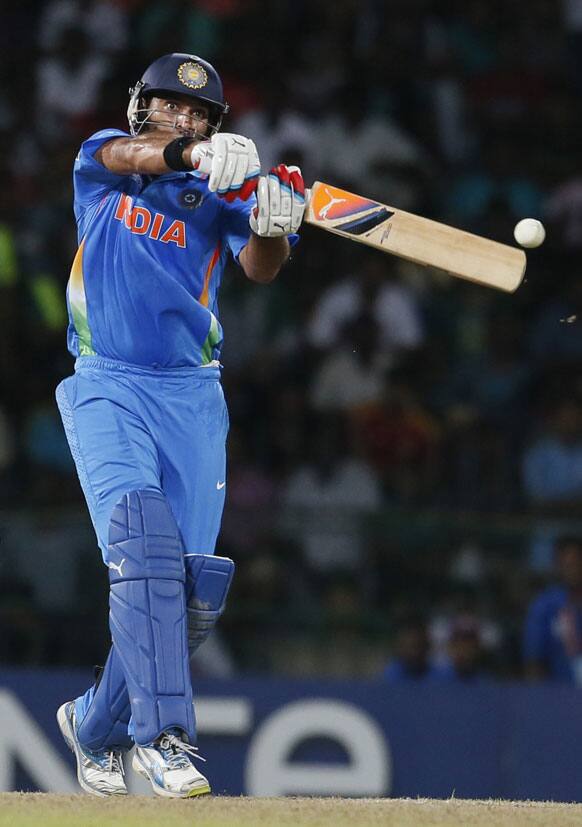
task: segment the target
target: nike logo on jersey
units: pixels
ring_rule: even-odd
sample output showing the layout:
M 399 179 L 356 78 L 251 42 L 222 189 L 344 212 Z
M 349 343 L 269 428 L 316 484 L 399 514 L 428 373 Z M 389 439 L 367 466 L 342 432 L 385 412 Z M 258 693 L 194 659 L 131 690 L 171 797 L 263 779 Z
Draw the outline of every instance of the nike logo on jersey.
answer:
M 178 220 L 171 221 L 161 213 L 153 213 L 145 207 L 133 206 L 133 199 L 129 196 L 122 193 L 119 199 L 114 218 L 122 222 L 126 228 L 136 235 L 146 235 L 150 238 L 167 244 L 174 243 L 181 248 L 186 248 L 186 233 L 185 222 Z
M 217 490 L 220 490 L 224 488 L 226 483 L 225 481 L 221 482 L 217 482 L 216 486 Z

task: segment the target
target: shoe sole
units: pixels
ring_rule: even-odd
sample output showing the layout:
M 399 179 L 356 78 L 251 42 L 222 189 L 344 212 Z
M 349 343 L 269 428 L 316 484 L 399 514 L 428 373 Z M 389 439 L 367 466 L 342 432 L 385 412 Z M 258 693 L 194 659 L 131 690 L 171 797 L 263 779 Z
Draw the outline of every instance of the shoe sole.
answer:
M 77 767 L 77 775 L 78 783 L 84 791 L 92 795 L 99 797 L 123 796 L 127 795 L 127 791 L 123 791 L 107 793 L 96 790 L 87 784 L 81 774 L 81 759 L 76 742 L 72 725 L 68 711 L 69 707 L 74 702 L 66 702 L 57 710 L 57 722 L 62 735 L 67 745 L 75 756 Z
M 195 797 L 211 793 L 211 788 L 208 783 L 199 787 L 190 790 L 186 792 L 172 792 L 158 785 L 156 781 L 150 775 L 146 767 L 142 763 L 136 751 L 133 757 L 132 764 L 132 768 L 136 772 L 149 781 L 155 794 L 161 797 L 182 798 L 188 798 Z

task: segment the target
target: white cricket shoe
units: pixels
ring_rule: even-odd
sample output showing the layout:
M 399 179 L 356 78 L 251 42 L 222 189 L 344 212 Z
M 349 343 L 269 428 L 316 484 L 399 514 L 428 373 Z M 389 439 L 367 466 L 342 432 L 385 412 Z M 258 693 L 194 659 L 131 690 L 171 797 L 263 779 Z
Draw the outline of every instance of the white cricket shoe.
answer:
M 57 721 L 62 734 L 67 744 L 75 755 L 77 763 L 77 775 L 80 786 L 88 793 L 101 797 L 105 797 L 113 795 L 127 795 L 128 791 L 124 779 L 124 771 L 122 753 L 114 750 L 105 750 L 97 752 L 91 752 L 82 746 L 77 737 L 75 703 L 72 701 L 64 703 L 57 711 Z
M 192 759 L 205 760 L 197 754 L 197 748 L 190 745 L 171 731 L 165 731 L 155 742 L 146 746 L 136 745 L 132 765 L 134 770 L 149 780 L 156 795 L 164 797 L 186 798 L 210 793 L 210 786 L 208 780 L 193 766 Z

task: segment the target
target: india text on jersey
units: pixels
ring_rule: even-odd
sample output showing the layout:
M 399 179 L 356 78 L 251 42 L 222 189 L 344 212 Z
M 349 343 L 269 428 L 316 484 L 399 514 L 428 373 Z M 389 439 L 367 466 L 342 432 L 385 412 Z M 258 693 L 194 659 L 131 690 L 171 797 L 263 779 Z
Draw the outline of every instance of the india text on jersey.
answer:
M 124 223 L 125 227 L 135 234 L 140 235 L 148 235 L 151 239 L 160 241 L 164 243 L 173 243 L 182 248 L 186 248 L 186 238 L 185 223 L 180 220 L 169 221 L 163 214 L 157 212 L 153 214 L 150 210 L 144 207 L 133 205 L 133 198 L 123 193 L 120 196 L 114 218 Z

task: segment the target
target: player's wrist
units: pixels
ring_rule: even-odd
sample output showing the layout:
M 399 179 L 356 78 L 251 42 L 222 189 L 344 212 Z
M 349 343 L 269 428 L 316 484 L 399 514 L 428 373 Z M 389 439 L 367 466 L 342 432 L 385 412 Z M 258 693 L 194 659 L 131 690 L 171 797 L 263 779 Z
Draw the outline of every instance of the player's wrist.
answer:
M 164 147 L 163 154 L 164 161 L 171 170 L 178 171 L 188 171 L 193 169 L 193 165 L 191 157 L 192 150 L 192 146 L 197 140 L 190 136 L 184 136 L 171 141 Z
M 194 169 L 191 154 L 192 156 L 192 141 L 187 143 L 182 151 L 182 163 L 186 166 L 188 170 Z

